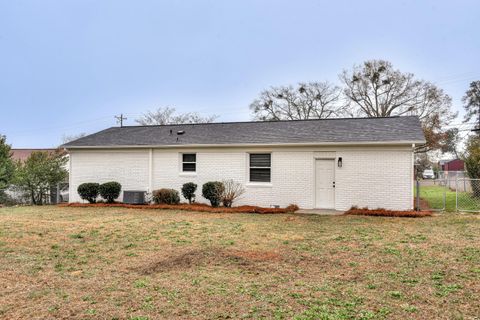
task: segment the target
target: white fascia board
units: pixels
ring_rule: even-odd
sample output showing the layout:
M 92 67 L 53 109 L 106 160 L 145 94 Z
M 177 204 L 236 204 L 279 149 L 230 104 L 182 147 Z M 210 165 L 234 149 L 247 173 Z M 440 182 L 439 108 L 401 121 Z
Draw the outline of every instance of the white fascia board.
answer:
M 194 148 L 220 148 L 243 147 L 279 147 L 324 146 L 359 146 L 366 145 L 364 146 L 375 145 L 403 145 L 422 144 L 426 141 L 375 141 L 371 142 L 334 142 L 312 143 L 276 143 L 260 144 L 256 143 L 236 144 L 194 144 L 172 145 L 115 145 L 93 146 L 65 146 L 66 150 L 81 149 L 123 149 L 127 148 L 136 149 L 143 149 L 147 148 L 164 149 Z

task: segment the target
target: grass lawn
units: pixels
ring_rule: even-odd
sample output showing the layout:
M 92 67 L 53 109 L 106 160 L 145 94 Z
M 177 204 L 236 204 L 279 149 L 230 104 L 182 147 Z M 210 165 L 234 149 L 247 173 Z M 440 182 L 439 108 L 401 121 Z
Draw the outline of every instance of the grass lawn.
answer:
M 443 208 L 444 204 L 444 193 L 446 188 L 446 211 L 451 212 L 456 211 L 456 192 L 442 186 L 420 186 L 420 198 L 426 200 L 430 208 L 435 209 L 439 209 Z M 459 209 L 463 210 L 476 211 L 480 211 L 480 200 L 472 197 L 470 193 L 464 192 L 459 192 Z
M 344 216 L 271 215 L 198 213 L 112 208 L 63 208 L 46 206 L 39 207 L 0 208 L 0 319 L 238 319 L 292 319 L 473 319 L 480 314 L 480 215 L 445 214 L 421 219 Z

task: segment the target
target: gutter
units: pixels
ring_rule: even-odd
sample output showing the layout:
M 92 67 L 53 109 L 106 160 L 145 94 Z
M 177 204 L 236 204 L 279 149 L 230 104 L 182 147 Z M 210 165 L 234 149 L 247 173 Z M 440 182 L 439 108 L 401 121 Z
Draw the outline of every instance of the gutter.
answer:
M 339 146 L 385 145 L 401 145 L 424 144 L 425 140 L 409 141 L 405 141 L 387 141 L 343 142 L 334 142 L 312 143 L 272 143 L 262 144 L 258 143 L 240 144 L 198 144 L 166 145 L 114 145 L 92 146 L 70 146 L 66 145 L 61 146 L 67 150 L 72 149 L 122 149 L 126 148 L 139 149 L 151 148 L 162 149 L 195 148 L 216 148 L 239 147 L 277 147 L 322 146 L 334 146 L 341 145 Z

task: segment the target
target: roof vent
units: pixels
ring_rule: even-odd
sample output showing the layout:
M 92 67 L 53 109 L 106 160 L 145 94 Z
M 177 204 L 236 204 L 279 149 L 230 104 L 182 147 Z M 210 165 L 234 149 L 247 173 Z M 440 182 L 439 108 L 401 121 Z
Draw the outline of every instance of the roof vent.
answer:
M 177 135 L 182 135 L 186 132 L 183 130 L 179 130 L 178 132 L 177 130 Z

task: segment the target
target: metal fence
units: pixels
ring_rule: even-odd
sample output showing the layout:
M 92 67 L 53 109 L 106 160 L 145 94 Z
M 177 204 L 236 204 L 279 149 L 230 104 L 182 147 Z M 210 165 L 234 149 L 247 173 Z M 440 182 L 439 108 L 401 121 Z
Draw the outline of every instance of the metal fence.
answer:
M 464 179 L 469 177 L 465 171 L 438 171 L 436 175 L 437 177 L 435 180 L 441 181 L 445 183 L 445 184 L 448 188 L 453 189 L 456 187 L 456 180 L 459 179 Z
M 455 198 L 456 206 L 456 210 L 466 212 L 480 212 L 480 179 L 460 178 L 462 179 L 456 179 L 455 187 L 456 199 Z
M 31 204 L 31 198 L 29 193 L 16 187 L 12 186 L 8 188 L 0 189 L 0 204 L 5 204 L 9 205 L 18 204 L 20 205 Z M 68 202 L 69 198 L 69 187 L 68 183 L 61 183 L 50 187 L 45 193 L 42 198 L 42 204 L 55 204 L 64 202 Z
M 447 180 L 433 179 L 425 179 L 423 180 L 416 180 L 415 189 L 415 209 L 420 211 L 424 210 L 435 211 L 446 211 L 446 196 L 448 188 L 446 184 Z
M 480 212 L 480 179 L 472 179 L 467 177 L 463 174 L 453 174 L 455 175 L 442 176 L 442 179 L 425 179 L 416 181 L 415 204 L 415 208 L 418 210 L 443 211 L 474 212 Z

